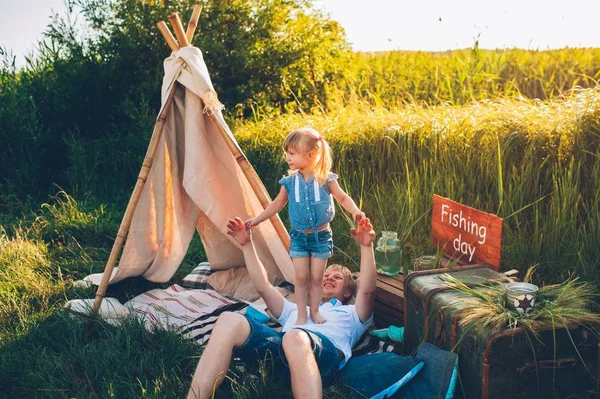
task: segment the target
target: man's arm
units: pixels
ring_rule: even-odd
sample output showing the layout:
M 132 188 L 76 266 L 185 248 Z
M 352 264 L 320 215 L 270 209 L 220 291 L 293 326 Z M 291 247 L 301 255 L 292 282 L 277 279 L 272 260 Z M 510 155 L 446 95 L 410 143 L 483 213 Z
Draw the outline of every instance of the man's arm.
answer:
M 250 230 L 246 230 L 244 223 L 239 217 L 237 217 L 228 221 L 228 234 L 234 238 L 241 246 L 243 252 L 246 265 L 249 275 L 257 291 L 264 301 L 268 308 L 275 317 L 279 318 L 283 310 L 284 300 L 283 295 L 270 283 L 265 269 L 256 252 L 251 236 Z
M 350 232 L 354 240 L 360 244 L 361 253 L 360 276 L 360 283 L 355 302 L 355 308 L 361 322 L 365 322 L 372 316 L 374 309 L 374 299 L 376 287 L 376 270 L 373 246 L 373 242 L 375 235 L 372 224 L 368 218 L 363 218 L 358 224 L 358 228 L 352 228 Z

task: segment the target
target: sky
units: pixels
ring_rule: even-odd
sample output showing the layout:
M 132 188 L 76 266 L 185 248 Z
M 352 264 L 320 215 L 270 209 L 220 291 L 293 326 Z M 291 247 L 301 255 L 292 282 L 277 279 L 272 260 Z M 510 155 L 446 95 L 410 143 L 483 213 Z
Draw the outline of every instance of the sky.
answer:
M 550 49 L 567 47 L 600 47 L 600 32 L 597 28 L 597 17 L 600 13 L 600 0 L 494 0 L 312 0 L 315 7 L 327 13 L 345 29 L 348 40 L 356 51 L 415 50 L 440 51 L 472 47 L 477 39 L 481 48 L 494 49 L 499 48 Z M 52 11 L 63 14 L 65 10 L 63 0 L 0 0 L 0 15 L 4 18 L 0 28 L 0 46 L 10 50 L 17 56 L 17 65 L 24 65 L 24 55 L 32 51 L 49 23 Z

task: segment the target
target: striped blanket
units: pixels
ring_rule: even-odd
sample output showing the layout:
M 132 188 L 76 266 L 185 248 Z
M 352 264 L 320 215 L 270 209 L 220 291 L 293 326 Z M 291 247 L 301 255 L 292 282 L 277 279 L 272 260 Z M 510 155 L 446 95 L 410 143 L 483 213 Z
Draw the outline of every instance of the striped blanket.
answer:
M 211 289 L 188 289 L 176 284 L 164 289 L 154 289 L 139 295 L 124 304 L 142 320 L 148 329 L 160 328 L 172 330 L 186 338 L 194 340 L 201 345 L 207 342 L 218 317 L 224 312 L 237 312 L 244 315 L 248 304 L 226 297 Z M 365 334 L 353 349 L 353 356 L 370 353 L 389 352 L 394 351 L 394 345 Z M 277 323 L 270 322 L 266 323 L 279 332 L 282 327 Z
M 183 336 L 193 339 L 202 344 L 208 340 L 213 327 L 219 315 L 224 312 L 229 311 L 233 311 L 241 313 L 245 313 L 247 305 L 243 303 L 237 303 L 221 307 L 210 315 L 201 316 L 180 330 Z M 366 333 L 359 341 L 353 350 L 353 356 L 383 352 L 391 352 L 395 349 L 394 345 L 386 341 L 381 340 Z M 279 323 L 270 321 L 265 324 L 277 331 L 281 331 L 282 327 Z
M 247 304 L 224 296 L 211 289 L 187 289 L 179 285 L 175 284 L 165 289 L 154 289 L 140 294 L 124 304 L 132 313 L 137 315 L 144 323 L 148 329 L 161 328 L 179 331 L 199 319 L 221 313 L 227 309 L 234 311 L 242 310 Z

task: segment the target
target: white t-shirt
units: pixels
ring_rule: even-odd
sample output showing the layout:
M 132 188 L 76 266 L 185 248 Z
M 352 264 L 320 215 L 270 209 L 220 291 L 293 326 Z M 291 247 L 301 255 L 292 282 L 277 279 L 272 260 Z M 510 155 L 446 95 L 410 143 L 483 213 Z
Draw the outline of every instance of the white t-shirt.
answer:
M 372 321 L 373 315 L 370 316 L 368 320 L 363 323 L 360 320 L 356 312 L 355 305 L 343 305 L 340 301 L 335 298 L 326 303 L 322 303 L 319 309 L 320 314 L 328 321 L 322 324 L 317 324 L 312 321 L 308 307 L 307 306 L 308 319 L 307 323 L 302 325 L 296 325 L 297 313 L 297 305 L 284 298 L 284 304 L 282 312 L 278 320 L 283 327 L 282 332 L 286 332 L 294 328 L 298 328 L 313 332 L 317 332 L 322 334 L 332 341 L 335 347 L 344 353 L 344 359 L 340 362 L 339 369 L 341 369 L 350 358 L 352 354 L 352 348 L 368 328 Z

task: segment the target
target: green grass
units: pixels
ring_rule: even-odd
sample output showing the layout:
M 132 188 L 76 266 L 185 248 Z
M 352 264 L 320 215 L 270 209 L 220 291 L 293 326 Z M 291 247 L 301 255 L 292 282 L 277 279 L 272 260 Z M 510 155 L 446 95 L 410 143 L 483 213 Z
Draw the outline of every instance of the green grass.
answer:
M 567 98 L 544 102 L 529 100 L 503 100 L 460 106 L 419 107 L 409 106 L 391 110 L 364 105 L 358 108 L 343 108 L 330 112 L 305 116 L 294 114 L 235 126 L 236 137 L 272 194 L 276 194 L 278 178 L 285 172 L 279 145 L 286 133 L 300 126 L 309 125 L 322 132 L 334 149 L 334 172 L 341 174 L 340 181 L 354 199 L 361 199 L 364 211 L 373 219 L 376 230 L 395 229 L 407 233 L 405 245 L 411 258 L 434 252 L 429 243 L 432 194 L 438 194 L 504 218 L 503 259 L 501 268 L 525 270 L 533 264 L 539 264 L 539 278 L 549 283 L 560 282 L 572 272 L 600 286 L 600 274 L 597 270 L 600 250 L 595 243 L 600 235 L 598 224 L 600 184 L 600 89 L 576 90 Z M 343 218 L 337 218 L 333 226 L 337 246 L 352 253 L 352 249 Z M 422 222 L 413 223 L 425 214 Z
M 118 218 L 101 205 L 95 207 L 91 202 L 78 202 L 62 190 L 33 213 L 24 213 L 21 219 L 13 218 L 12 227 L 0 227 L 0 382 L 2 397 L 23 398 L 97 397 L 102 398 L 180 398 L 185 397 L 202 348 L 172 332 L 158 330 L 151 332 L 134 319 L 116 327 L 96 318 L 75 317 L 62 308 L 68 299 L 93 298 L 95 292 L 90 288 L 76 288 L 72 282 L 90 273 L 102 271 L 112 243 L 108 236 L 118 228 Z M 217 398 L 291 398 L 289 387 L 269 379 L 269 364 L 264 364 L 257 378 L 235 368 L 217 394 Z M 205 257 L 200 240 L 196 236 L 181 266 L 171 282 L 163 284 L 150 283 L 140 279 L 130 279 L 109 288 L 108 295 L 116 297 L 123 302 L 148 289 L 166 286 L 178 281 Z M 325 397 L 335 399 L 349 397 L 342 386 L 333 386 L 326 391 Z
M 577 278 L 570 278 L 561 283 L 540 287 L 536 295 L 535 310 L 528 314 L 522 314 L 506 308 L 506 294 L 503 285 L 493 285 L 486 282 L 474 285 L 468 285 L 449 274 L 440 275 L 443 285 L 459 293 L 460 297 L 456 299 L 456 303 L 468 310 L 458 323 L 462 327 L 473 328 L 484 334 L 496 333 L 506 328 L 514 328 L 521 327 L 537 336 L 542 329 L 556 326 L 568 328 L 569 325 L 584 325 L 594 334 L 598 334 L 596 327 L 600 322 L 600 316 L 593 308 L 598 296 L 596 287 Z
M 236 137 L 272 195 L 276 193 L 280 176 L 285 173 L 280 146 L 283 136 L 295 127 L 309 125 L 318 129 L 332 143 L 340 182 L 373 221 L 377 231 L 389 229 L 398 231 L 403 240 L 407 260 L 436 251 L 430 246 L 431 200 L 433 192 L 505 218 L 502 268 L 525 271 L 530 265 L 538 264 L 536 283 L 542 285 L 560 282 L 572 274 L 599 287 L 600 230 L 600 89 L 574 91 L 568 97 L 545 102 L 509 99 L 458 106 L 423 107 L 412 105 L 391 110 L 366 104 L 307 115 L 286 115 L 253 122 L 232 123 Z M 115 328 L 98 320 L 76 320 L 59 311 L 68 299 L 94 296 L 92 290 L 72 287 L 72 282 L 88 274 L 102 271 L 125 207 L 124 203 L 100 203 L 91 196 L 72 197 L 62 190 L 41 207 L 14 200 L 5 192 L 2 200 L 15 205 L 0 216 L 0 362 L 0 385 L 9 397 L 182 397 L 186 392 L 201 349 L 169 332 L 150 333 L 134 322 Z M 289 397 L 289 389 L 270 380 L 267 373 L 254 378 L 243 373 L 231 375 L 218 397 Z M 348 234 L 348 220 L 338 215 L 333 224 L 336 249 L 333 261 L 357 268 L 357 249 Z M 123 301 L 144 290 L 161 285 L 131 279 L 111 288 L 109 293 Z M 206 257 L 197 236 L 172 283 Z M 325 392 L 328 398 L 347 397 L 343 387 L 335 385 Z
M 404 104 L 437 105 L 446 103 L 457 104 L 466 104 L 478 101 L 523 97 L 544 100 L 556 98 L 577 87 L 595 87 L 600 77 L 600 49 L 588 48 L 569 48 L 547 51 L 513 49 L 495 50 L 480 50 L 476 41 L 472 49 L 442 52 L 398 51 L 375 53 L 356 53 L 345 72 L 345 79 L 338 83 L 340 91 L 338 95 L 350 102 L 354 99 L 367 100 L 374 106 L 396 106 Z

